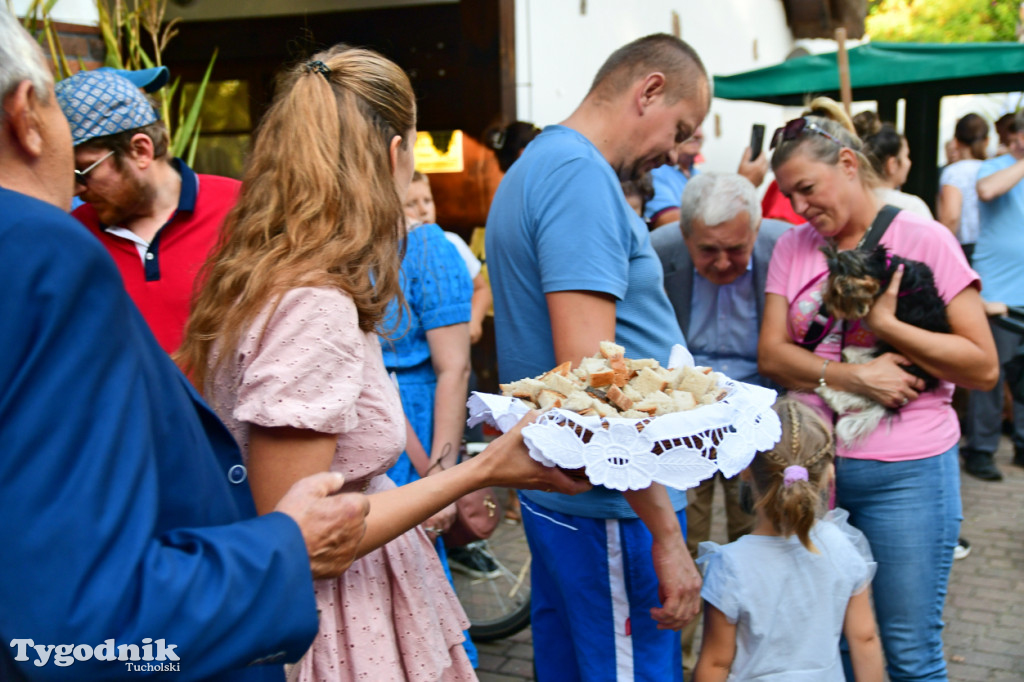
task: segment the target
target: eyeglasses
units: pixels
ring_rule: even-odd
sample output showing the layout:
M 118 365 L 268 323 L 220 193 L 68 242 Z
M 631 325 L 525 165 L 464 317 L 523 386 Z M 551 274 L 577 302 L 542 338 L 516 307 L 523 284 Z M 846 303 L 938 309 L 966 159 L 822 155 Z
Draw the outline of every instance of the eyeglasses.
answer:
M 83 186 L 87 184 L 88 174 L 91 172 L 104 161 L 115 153 L 114 149 L 109 151 L 109 152 L 83 170 L 74 169 L 76 183 L 83 185 Z
M 774 149 L 781 141 L 791 141 L 799 139 L 804 132 L 812 132 L 827 138 L 841 147 L 847 147 L 842 141 L 819 126 L 803 117 L 789 121 L 783 126 L 779 128 L 774 132 L 769 149 Z

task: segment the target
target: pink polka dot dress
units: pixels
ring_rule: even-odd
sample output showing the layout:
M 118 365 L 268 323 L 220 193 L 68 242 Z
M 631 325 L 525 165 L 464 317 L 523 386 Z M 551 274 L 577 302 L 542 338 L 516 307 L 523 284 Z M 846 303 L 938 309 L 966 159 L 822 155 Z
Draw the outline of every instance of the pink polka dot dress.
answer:
M 404 422 L 398 394 L 385 369 L 377 336 L 360 330 L 353 300 L 337 289 L 325 288 L 297 288 L 285 293 L 275 310 L 269 307 L 241 338 L 235 356 L 216 369 L 206 389 L 212 405 L 234 434 L 247 460 L 249 425 L 288 426 L 339 435 L 331 470 L 345 474 L 345 490 L 372 493 L 395 487 L 385 474 L 404 448 Z M 416 682 L 476 679 L 461 643 L 468 621 L 445 577 L 437 556 L 426 535 L 417 527 L 355 562 L 339 579 L 314 582 L 321 626 L 313 646 L 289 672 L 289 679 L 309 682 L 351 680 L 410 680 Z

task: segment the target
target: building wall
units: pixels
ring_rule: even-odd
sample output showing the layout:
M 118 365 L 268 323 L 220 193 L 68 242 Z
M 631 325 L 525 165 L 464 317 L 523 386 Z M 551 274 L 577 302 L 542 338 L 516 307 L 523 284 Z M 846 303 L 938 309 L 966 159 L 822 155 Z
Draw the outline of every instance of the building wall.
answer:
M 51 12 L 51 17 L 54 21 L 93 26 L 98 25 L 98 16 L 95 5 L 94 0 L 58 0 Z M 14 13 L 22 17 L 31 4 L 31 0 L 13 0 Z
M 357 10 L 382 9 L 402 6 L 457 3 L 459 0 L 302 0 L 298 3 L 294 0 L 246 0 L 246 2 L 219 2 L 209 0 L 202 2 L 197 2 L 183 7 L 172 3 L 168 3 L 167 18 L 179 17 L 186 21 L 265 16 L 293 15 L 299 13 L 310 14 Z
M 655 32 L 673 33 L 673 12 L 677 13 L 681 37 L 695 47 L 710 73 L 725 75 L 768 66 L 782 61 L 794 47 L 781 0 L 646 0 L 642 3 L 625 3 L 620 0 L 516 0 L 516 68 L 518 117 L 542 126 L 558 122 L 570 115 L 586 93 L 595 73 L 612 50 L 634 39 Z M 751 124 L 765 123 L 769 134 L 796 110 L 772 105 L 715 99 L 704 125 L 704 169 L 734 171 L 749 140 Z

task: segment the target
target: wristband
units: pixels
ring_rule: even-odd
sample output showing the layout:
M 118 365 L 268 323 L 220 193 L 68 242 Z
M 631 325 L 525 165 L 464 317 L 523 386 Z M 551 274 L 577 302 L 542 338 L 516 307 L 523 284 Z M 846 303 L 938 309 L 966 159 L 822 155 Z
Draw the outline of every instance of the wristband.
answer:
M 827 384 L 825 379 L 825 375 L 827 367 L 830 364 L 831 360 L 825 359 L 822 366 L 820 376 L 818 382 L 820 388 L 826 388 Z

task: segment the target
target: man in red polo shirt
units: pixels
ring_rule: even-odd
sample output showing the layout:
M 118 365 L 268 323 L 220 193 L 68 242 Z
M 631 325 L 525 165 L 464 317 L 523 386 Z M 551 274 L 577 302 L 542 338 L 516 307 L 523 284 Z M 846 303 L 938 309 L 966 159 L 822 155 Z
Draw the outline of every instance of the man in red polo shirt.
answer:
M 102 69 L 77 74 L 56 84 L 58 103 L 71 124 L 76 166 L 76 193 L 85 203 L 72 214 L 96 235 L 114 258 L 128 292 L 164 350 L 171 354 L 181 343 L 196 279 L 208 254 L 216 242 L 224 219 L 236 200 L 241 183 L 232 179 L 194 173 L 182 160 L 168 156 L 168 131 L 148 99 L 131 80 L 114 70 Z

